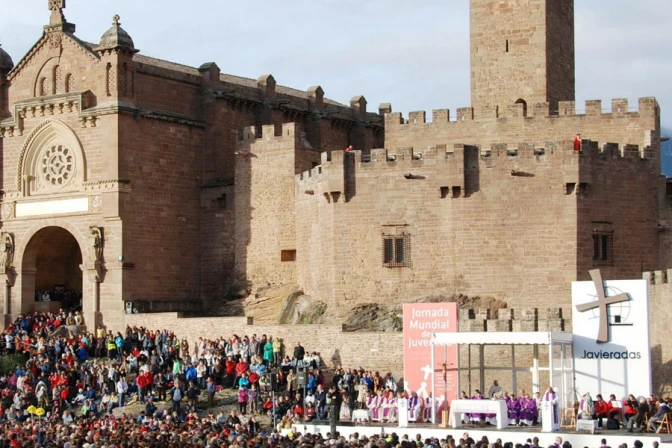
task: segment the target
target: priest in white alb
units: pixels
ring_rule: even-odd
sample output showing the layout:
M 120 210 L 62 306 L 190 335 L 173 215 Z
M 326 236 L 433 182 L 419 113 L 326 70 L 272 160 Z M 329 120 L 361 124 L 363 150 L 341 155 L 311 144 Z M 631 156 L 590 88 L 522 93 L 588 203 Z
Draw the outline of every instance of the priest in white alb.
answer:
M 400 392 L 397 399 L 397 405 L 398 427 L 403 428 L 408 427 L 408 413 L 409 401 L 406 397 L 404 393 Z
M 556 392 L 549 386 L 542 399 L 542 432 L 548 432 L 560 430 L 560 417 L 558 399 Z

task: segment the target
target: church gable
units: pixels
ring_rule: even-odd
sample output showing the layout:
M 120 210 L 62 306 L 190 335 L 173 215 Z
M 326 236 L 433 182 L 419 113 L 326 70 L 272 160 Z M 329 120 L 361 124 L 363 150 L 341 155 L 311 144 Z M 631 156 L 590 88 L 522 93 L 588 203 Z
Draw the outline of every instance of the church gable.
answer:
M 98 57 L 80 41 L 67 33 L 57 32 L 51 32 L 44 35 L 31 50 L 17 65 L 9 75 L 9 79 L 12 84 L 12 98 L 14 102 L 27 99 L 93 89 L 90 74 L 100 62 Z
M 44 27 L 44 34 L 20 61 L 16 65 L 8 76 L 11 86 L 11 101 L 15 103 L 27 99 L 95 89 L 93 72 L 100 63 L 100 57 L 93 51 L 92 46 L 74 36 L 75 25 L 66 22 L 62 13 L 63 1 L 55 0 L 48 3 L 52 12 L 51 24 Z

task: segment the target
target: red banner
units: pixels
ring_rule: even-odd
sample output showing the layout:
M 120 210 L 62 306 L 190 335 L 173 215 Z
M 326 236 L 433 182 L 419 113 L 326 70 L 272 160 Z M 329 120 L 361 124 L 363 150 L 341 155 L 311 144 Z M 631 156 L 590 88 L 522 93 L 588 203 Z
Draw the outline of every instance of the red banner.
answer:
M 458 369 L 457 346 L 434 347 L 434 367 L 431 366 L 431 350 L 430 342 L 432 333 L 457 332 L 457 302 L 450 303 L 416 303 L 404 304 L 403 310 L 404 372 L 405 389 L 409 392 L 416 391 L 421 398 L 426 398 L 432 389 L 432 382 L 431 375 L 434 374 L 435 399 L 442 401 L 446 399 L 450 401 L 457 398 L 457 371 L 446 371 L 445 369 Z

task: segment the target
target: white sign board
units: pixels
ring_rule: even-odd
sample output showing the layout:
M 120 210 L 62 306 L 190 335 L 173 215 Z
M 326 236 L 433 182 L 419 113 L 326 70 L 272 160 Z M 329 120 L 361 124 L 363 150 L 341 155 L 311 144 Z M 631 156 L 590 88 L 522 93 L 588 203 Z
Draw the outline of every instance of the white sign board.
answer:
M 591 271 L 592 281 L 572 282 L 572 305 L 573 351 L 576 381 L 575 386 L 579 397 L 589 391 L 593 398 L 600 392 L 607 401 L 610 394 L 615 394 L 617 399 L 622 399 L 631 393 L 637 396 L 651 396 L 651 370 L 649 332 L 648 283 L 644 280 L 624 280 L 603 282 L 599 271 Z

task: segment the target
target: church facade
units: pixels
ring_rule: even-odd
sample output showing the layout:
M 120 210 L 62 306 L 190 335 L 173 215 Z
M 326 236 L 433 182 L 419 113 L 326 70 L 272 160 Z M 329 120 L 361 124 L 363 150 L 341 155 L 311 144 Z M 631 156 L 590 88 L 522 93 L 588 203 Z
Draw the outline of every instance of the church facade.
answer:
M 471 49 L 472 105 L 455 111 L 434 110 L 431 124 L 423 111 L 404 118 L 385 103 L 372 113 L 361 94 L 345 105 L 328 99 L 319 85 L 302 91 L 278 85 L 271 74 L 254 80 L 221 73 L 215 62 L 195 68 L 143 56 L 117 18 L 96 44 L 82 41 L 64 15 L 64 0 L 50 0 L 50 23 L 25 57 L 16 63 L 0 49 L 0 146 L 2 174 L 0 273 L 5 285 L 3 310 L 6 320 L 19 313 L 54 306 L 39 299 L 60 294 L 80 301 L 86 320 L 121 329 L 125 323 L 126 303 L 146 311 L 192 310 L 223 299 L 230 291 L 289 284 L 334 308 L 372 302 L 397 303 L 437 293 L 495 296 L 515 308 L 545 304 L 561 309 L 570 306 L 570 281 L 587 278 L 589 269 L 599 265 L 605 278 L 641 278 L 642 272 L 666 268 L 669 244 L 667 186 L 660 174 L 660 111 L 655 98 L 642 98 L 634 111 L 624 99 L 613 100 L 607 113 L 599 101 L 588 102 L 580 115 L 574 102 L 574 16 L 572 0 L 536 2 L 533 6 L 490 0 L 471 0 Z M 575 151 L 572 140 L 577 133 L 584 137 L 580 151 Z

